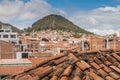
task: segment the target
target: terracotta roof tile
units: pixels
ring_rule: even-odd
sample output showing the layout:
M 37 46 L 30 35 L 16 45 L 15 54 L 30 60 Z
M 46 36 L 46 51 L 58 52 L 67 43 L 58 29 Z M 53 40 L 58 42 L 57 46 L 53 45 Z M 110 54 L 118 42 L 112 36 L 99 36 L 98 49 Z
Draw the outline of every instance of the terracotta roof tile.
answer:
M 79 60 L 74 54 L 70 53 L 68 56 L 74 59 L 74 62 L 77 62 Z
M 40 79 L 41 78 L 43 77 L 52 71 L 52 67 L 48 66 L 44 68 L 43 69 L 42 71 L 38 71 L 34 73 L 34 75 L 38 75 Z
M 112 63 L 108 61 L 105 61 L 104 64 L 108 66 L 110 66 Z
M 94 62 L 93 62 L 91 63 L 90 63 L 94 68 L 99 69 L 100 69 L 99 65 Z
M 23 76 L 17 79 L 20 80 L 29 80 L 33 78 L 29 75 L 24 75 L 26 76 Z
M 120 64 L 118 66 L 120 69 Z
M 119 61 L 120 61 L 120 56 L 115 53 L 111 54 Z
M 106 57 L 105 57 L 102 55 L 100 55 L 99 59 L 103 62 L 107 60 Z
M 97 50 L 92 50 L 86 51 L 87 50 L 83 51 L 78 51 L 79 54 L 90 54 L 93 53 L 91 54 L 98 52 Z
M 34 70 L 29 72 L 30 75 L 35 74 L 38 72 L 43 70 L 45 68 L 41 67 L 39 68 L 38 68 Z
M 50 77 L 46 76 L 43 78 L 39 80 L 49 80 L 49 78 Z
M 89 72 L 89 76 L 91 77 L 95 80 L 105 80 L 93 72 Z
M 91 80 L 89 76 L 87 76 L 86 75 L 85 80 Z
M 28 69 L 23 72 L 17 74 L 13 76 L 6 77 L 7 80 L 10 79 L 14 79 L 18 80 L 18 78 L 23 79 L 36 80 L 94 80 L 119 80 L 120 78 L 119 73 L 120 75 L 120 63 L 114 55 L 113 57 L 114 52 L 113 55 L 111 52 L 107 51 L 106 52 L 102 52 L 90 54 L 80 54 L 76 52 L 74 53 L 69 53 L 61 54 L 57 56 L 54 56 L 50 58 L 41 61 L 39 62 L 38 60 L 38 64 Z M 117 52 L 116 54 L 119 56 L 119 55 Z M 111 60 L 113 61 L 110 61 Z
M 90 72 L 95 72 L 95 70 L 91 68 L 90 69 L 89 68 Z
M 58 77 L 54 75 L 50 80 L 58 80 Z
M 106 58 L 112 63 L 116 62 L 116 60 L 108 54 L 106 54 Z
M 37 76 L 33 77 L 31 77 L 33 78 L 29 80 L 39 80 L 39 77 Z
M 65 76 L 64 76 L 59 80 L 67 80 L 69 79 Z
M 53 75 L 58 76 L 62 75 L 60 74 L 65 70 L 63 68 L 60 68 L 56 69 L 56 70 Z
M 72 65 L 71 65 L 67 67 L 63 73 L 63 75 L 68 76 L 71 74 L 72 69 Z
M 98 72 L 105 77 L 106 76 L 108 75 L 104 70 L 100 69 L 99 68 Z
M 81 80 L 79 76 L 76 76 L 72 79 L 75 80 Z
M 116 80 L 120 78 L 120 76 L 113 72 L 110 72 L 109 74 L 112 78 L 116 79 Z
M 52 60 L 60 58 L 64 56 L 65 54 L 62 53 L 60 54 L 59 55 L 48 58 L 48 60 Z
M 93 57 L 87 57 L 87 59 L 89 62 L 93 62 L 94 61 Z
M 120 74 L 120 69 L 118 67 L 114 66 L 110 66 L 110 68 L 111 68 Z
M 103 63 L 96 57 L 94 57 L 94 61 L 98 64 L 99 64 Z
M 112 78 L 113 77 L 107 76 L 104 78 L 107 80 L 116 80 Z
M 109 73 L 109 72 L 113 71 L 111 69 L 103 64 L 101 64 L 100 67 L 104 70 Z
M 57 60 L 54 60 L 54 62 L 56 65 L 65 61 L 66 59 L 67 61 L 67 57 L 63 57 Z
M 118 63 L 117 61 L 112 64 L 112 65 L 117 66 L 119 65 L 119 61 Z
M 86 70 L 84 69 L 90 68 L 89 64 L 85 63 L 87 62 L 81 61 L 79 62 L 76 63 L 76 65 L 82 70 Z
M 81 70 L 79 69 L 81 68 L 76 67 L 74 74 L 74 77 L 79 76 L 81 78 L 83 74 Z

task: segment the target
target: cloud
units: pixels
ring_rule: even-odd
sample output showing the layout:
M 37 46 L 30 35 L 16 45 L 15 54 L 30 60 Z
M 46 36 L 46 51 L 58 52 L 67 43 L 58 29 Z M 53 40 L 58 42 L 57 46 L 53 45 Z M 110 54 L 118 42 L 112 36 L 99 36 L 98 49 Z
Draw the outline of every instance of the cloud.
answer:
M 93 10 L 89 11 L 80 11 L 76 13 L 72 16 L 70 18 L 68 18 L 76 24 L 85 29 L 96 33 L 101 35 L 101 34 L 103 35 L 111 33 L 114 33 L 118 30 L 120 30 L 120 17 L 119 19 L 120 15 L 120 5 L 119 5 L 115 7 L 108 7 L 110 6 L 99 8 L 97 8 Z
M 87 30 L 91 31 L 95 33 L 100 34 L 102 35 L 117 32 L 115 31 L 120 30 L 120 11 L 120 5 L 113 7 L 109 6 L 97 8 L 92 10 L 85 11 L 81 10 L 79 12 L 77 8 L 77 10 L 68 9 L 70 10 L 64 10 L 57 8 L 55 8 L 46 1 L 48 0 L 31 0 L 27 2 L 26 3 L 21 0 L 2 0 L 0 3 L 0 21 L 1 21 L 5 22 L 10 23 L 21 29 L 32 25 L 35 21 L 45 16 L 53 13 L 62 15 L 66 17 L 77 25 L 78 25 L 83 28 Z M 70 15 L 72 16 L 69 16 Z
M 21 0 L 4 0 L 0 2 L 0 17 L 1 21 L 14 24 L 15 25 L 23 25 L 20 27 L 21 26 L 16 26 L 22 28 L 30 26 L 35 21 L 47 15 L 55 13 L 58 14 L 62 15 L 66 15 L 66 14 L 63 10 L 59 9 L 57 9 L 53 8 L 50 4 L 48 4 L 46 0 L 31 0 L 25 3 Z M 29 22 L 30 24 L 27 26 L 27 25 Z
M 23 7 L 23 2 L 17 1 L 13 2 L 9 2 L 9 0 L 5 0 L 1 2 L 0 5 L 0 16 L 5 16 L 9 17 L 10 16 L 14 16 L 18 13 L 20 12 L 21 8 L 22 5 Z

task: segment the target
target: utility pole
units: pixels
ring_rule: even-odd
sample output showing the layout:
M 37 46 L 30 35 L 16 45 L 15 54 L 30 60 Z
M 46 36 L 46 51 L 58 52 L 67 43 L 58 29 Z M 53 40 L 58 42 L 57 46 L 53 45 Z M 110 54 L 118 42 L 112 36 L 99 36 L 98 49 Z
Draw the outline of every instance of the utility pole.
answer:
M 106 40 L 106 48 L 109 49 L 109 39 L 107 35 Z
M 83 34 L 82 39 L 82 51 L 84 51 L 84 38 L 85 38 Z
M 92 50 L 92 35 L 90 38 L 90 50 Z
M 114 49 L 116 49 L 116 37 L 114 35 Z

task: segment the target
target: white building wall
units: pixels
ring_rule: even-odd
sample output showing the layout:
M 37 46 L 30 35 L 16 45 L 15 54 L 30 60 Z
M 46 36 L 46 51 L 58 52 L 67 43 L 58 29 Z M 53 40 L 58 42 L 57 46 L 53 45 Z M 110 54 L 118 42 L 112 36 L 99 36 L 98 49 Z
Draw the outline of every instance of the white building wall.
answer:
M 117 32 L 117 37 L 120 37 L 120 31 Z
M 0 40 L 11 41 L 12 43 L 12 41 L 17 43 L 18 45 L 19 41 L 19 38 L 17 37 L 17 33 L 11 32 L 1 32 L 0 35 L 1 35 Z M 3 35 L 8 35 L 8 38 L 3 38 Z M 11 35 L 16 35 L 16 38 L 11 38 Z
M 16 55 L 16 59 L 22 59 L 22 52 L 17 52 Z

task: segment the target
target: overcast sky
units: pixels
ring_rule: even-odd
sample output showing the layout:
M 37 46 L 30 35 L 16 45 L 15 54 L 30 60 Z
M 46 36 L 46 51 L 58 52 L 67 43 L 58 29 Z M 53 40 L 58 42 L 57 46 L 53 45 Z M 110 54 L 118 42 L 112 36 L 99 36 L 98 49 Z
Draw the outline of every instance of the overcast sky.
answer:
M 110 34 L 114 33 L 120 30 L 120 0 L 0 0 L 0 21 L 7 23 L 9 23 L 21 29 L 26 28 L 29 26 L 30 26 L 36 21 L 47 15 L 52 14 L 57 14 L 61 15 L 65 17 L 76 24 L 77 25 L 85 29 L 101 35 Z

